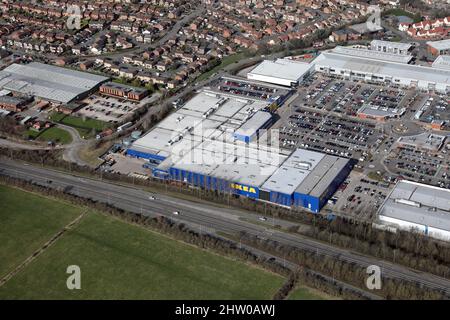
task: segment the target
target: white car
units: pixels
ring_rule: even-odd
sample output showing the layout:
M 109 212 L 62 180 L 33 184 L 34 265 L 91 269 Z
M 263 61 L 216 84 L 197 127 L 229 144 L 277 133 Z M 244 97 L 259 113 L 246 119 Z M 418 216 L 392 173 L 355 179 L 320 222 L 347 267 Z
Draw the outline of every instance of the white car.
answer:
M 174 215 L 178 215 L 181 213 L 178 211 L 174 211 L 173 213 Z
M 149 196 L 149 200 L 156 200 L 156 197 L 153 196 Z
M 267 218 L 265 217 L 260 217 L 259 220 L 263 221 L 267 221 Z

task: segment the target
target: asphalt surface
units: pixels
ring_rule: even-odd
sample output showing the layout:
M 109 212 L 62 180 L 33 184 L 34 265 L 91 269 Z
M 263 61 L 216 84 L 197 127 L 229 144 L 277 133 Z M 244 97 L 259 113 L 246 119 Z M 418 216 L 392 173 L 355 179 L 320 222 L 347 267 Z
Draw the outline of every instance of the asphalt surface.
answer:
M 284 244 L 308 250 L 324 255 L 354 263 L 359 266 L 364 268 L 370 265 L 376 265 L 381 268 L 383 277 L 395 278 L 419 283 L 425 287 L 444 290 L 450 297 L 450 280 L 439 277 L 431 274 L 413 270 L 399 265 L 355 253 L 345 249 L 337 248 L 309 238 L 287 233 L 270 228 L 270 223 L 266 226 L 243 221 L 239 219 L 241 210 L 223 208 L 208 204 L 170 197 L 166 195 L 155 195 L 155 200 L 150 199 L 150 193 L 136 188 L 118 185 L 108 182 L 76 176 L 61 172 L 3 159 L 0 165 L 0 174 L 28 180 L 55 188 L 64 188 L 69 187 L 69 192 L 76 195 L 107 203 L 128 211 L 139 213 L 149 216 L 156 216 L 163 215 L 195 227 L 205 232 L 223 232 L 231 234 L 243 231 L 262 238 L 269 238 Z M 174 215 L 175 210 L 181 213 L 178 215 Z M 256 216 L 249 212 L 248 217 Z

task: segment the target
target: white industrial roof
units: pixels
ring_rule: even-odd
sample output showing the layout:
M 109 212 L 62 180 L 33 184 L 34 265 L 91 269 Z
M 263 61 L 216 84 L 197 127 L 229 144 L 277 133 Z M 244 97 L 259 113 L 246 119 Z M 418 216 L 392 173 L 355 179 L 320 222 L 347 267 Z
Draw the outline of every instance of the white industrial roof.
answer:
M 398 183 L 385 202 L 380 209 L 379 214 L 380 215 L 397 219 L 421 225 L 424 225 L 444 230 L 450 231 L 450 190 L 404 180 Z
M 173 160 L 172 167 L 196 173 L 205 174 L 225 180 L 239 183 L 250 186 L 259 187 L 278 167 L 287 157 L 275 152 L 269 152 L 245 145 L 240 145 L 219 141 L 205 141 L 198 145 L 177 160 Z
M 364 114 L 372 116 L 392 117 L 397 116 L 402 114 L 405 110 L 404 108 L 389 108 L 385 107 L 375 106 L 368 104 L 364 104 L 358 111 L 358 113 Z
M 191 149 L 202 141 L 201 137 L 190 134 L 186 135 L 179 141 L 171 145 L 167 145 L 169 141 L 178 135 L 173 131 L 161 128 L 155 128 L 139 139 L 133 143 L 132 148 L 134 150 L 164 157 L 168 157 L 172 155 L 172 154 L 176 155 L 183 154 Z
M 325 155 L 323 159 L 318 163 L 307 177 L 298 187 L 294 192 L 301 194 L 307 194 L 319 198 L 321 197 L 333 182 L 341 171 L 348 165 L 349 161 L 348 159 L 329 155 Z
M 179 154 L 179 149 L 185 150 L 185 146 L 191 145 L 182 140 L 193 141 L 201 141 L 207 139 L 226 139 L 226 141 L 230 141 L 232 137 L 232 133 L 244 124 L 254 114 L 268 105 L 268 102 L 251 100 L 252 99 L 242 99 L 236 96 L 224 95 L 207 91 L 202 91 L 191 99 L 181 108 L 168 116 L 153 129 L 141 138 L 134 142 L 131 148 L 140 151 L 156 154 L 160 152 L 165 156 L 169 156 L 174 148 Z M 167 145 L 171 139 L 173 142 L 171 146 Z M 180 134 L 183 137 L 177 138 Z
M 379 40 L 372 40 L 371 43 L 372 46 L 384 46 L 393 48 L 397 48 L 405 51 L 409 50 L 412 46 L 410 43 L 406 43 L 389 41 Z
M 306 63 L 284 58 L 285 59 L 278 59 L 275 61 L 270 60 L 266 60 L 261 63 L 255 68 L 249 74 L 278 78 L 291 81 L 296 83 L 304 74 L 310 70 L 310 64 Z
M 373 59 L 349 56 L 329 51 L 323 53 L 312 62 L 318 67 L 338 68 L 345 69 L 357 72 L 376 75 L 390 76 L 394 78 L 399 78 L 410 79 L 420 81 L 425 81 L 433 83 L 445 83 L 450 85 L 450 71 L 429 67 L 404 64 L 386 61 L 381 61 Z
M 438 50 L 445 50 L 450 49 L 450 39 L 444 39 L 446 40 L 434 41 L 428 41 L 427 44 L 428 45 Z
M 432 67 L 435 68 L 439 68 L 443 69 L 450 70 L 450 55 L 441 55 L 433 62 Z
M 242 125 L 239 129 L 235 131 L 235 134 L 246 136 L 252 136 L 266 123 L 272 118 L 272 116 L 269 112 L 261 111 L 257 111 L 253 116 Z
M 266 182 L 262 187 L 264 190 L 273 191 L 285 194 L 292 194 L 319 162 L 322 160 L 325 155 L 317 152 L 301 149 L 296 149 L 286 160 L 282 165 Z
M 264 190 L 277 192 L 290 195 L 294 193 L 307 194 L 316 197 L 321 197 L 338 175 L 350 161 L 347 159 L 303 149 L 296 149 L 286 160 L 279 169 L 277 169 L 273 175 L 269 177 L 262 187 Z
M 76 71 L 45 64 L 34 62 L 26 65 L 18 64 L 13 64 L 1 71 L 0 72 L 0 88 L 18 92 L 25 94 L 63 103 L 68 103 L 80 95 L 92 89 L 101 83 L 108 80 L 108 78 L 83 72 Z
M 434 151 L 438 151 L 444 143 L 446 136 L 444 135 L 439 135 L 431 133 L 425 132 L 417 135 L 400 137 L 397 142 L 402 144 L 411 145 L 415 147 L 422 148 Z
M 402 63 L 407 64 L 414 58 L 410 55 L 402 55 L 393 53 L 364 49 L 349 47 L 338 46 L 332 50 L 332 52 L 339 53 L 345 55 L 359 57 L 364 58 L 368 58 L 376 60 L 387 61 Z

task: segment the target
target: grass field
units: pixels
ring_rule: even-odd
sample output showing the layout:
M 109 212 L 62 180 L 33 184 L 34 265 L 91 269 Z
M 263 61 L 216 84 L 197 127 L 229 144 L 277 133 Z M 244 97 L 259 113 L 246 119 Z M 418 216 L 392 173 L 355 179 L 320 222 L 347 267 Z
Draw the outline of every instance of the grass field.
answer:
M 54 127 L 50 127 L 52 128 L 44 129 L 44 131 L 35 131 L 30 129 L 25 132 L 25 138 L 29 139 L 30 138 L 35 140 L 44 141 L 49 142 L 47 141 L 52 141 L 58 143 L 64 144 L 68 144 L 72 142 L 72 138 L 69 132 L 60 128 Z
M 307 288 L 309 287 L 300 286 L 292 292 L 291 293 L 288 298 L 290 300 L 326 300 L 330 299 L 330 297 L 323 293 L 313 289 Z
M 283 278 L 246 264 L 207 252 L 149 231 L 100 214 L 89 212 L 75 228 L 67 232 L 43 253 L 0 288 L 0 299 L 210 299 L 270 299 L 283 282 Z M 3 274 L 22 261 L 46 240 L 80 213 L 81 209 L 56 201 L 39 197 L 19 190 L 1 187 L 0 202 L 5 204 L 8 210 L 1 210 L 0 241 L 1 261 L 8 261 L 7 265 L 1 264 Z M 66 270 L 69 265 L 78 265 L 81 269 L 81 290 L 68 290 L 66 286 L 67 277 Z
M 43 132 L 43 133 L 39 135 L 38 140 L 47 141 L 51 141 L 63 144 L 68 144 L 72 142 L 72 138 L 70 134 L 70 133 L 63 129 L 55 127 L 51 127 Z
M 79 132 L 82 137 L 89 138 L 94 136 L 95 132 L 99 132 L 111 126 L 109 123 L 102 121 L 94 119 L 77 117 L 75 116 L 66 115 L 62 113 L 55 112 L 51 114 L 49 118 L 54 121 L 69 126 L 74 127 Z
M 4 276 L 47 241 L 63 227 L 81 213 L 80 208 L 56 201 L 51 201 L 45 198 L 0 185 L 0 202 L 1 206 L 0 215 L 0 277 Z

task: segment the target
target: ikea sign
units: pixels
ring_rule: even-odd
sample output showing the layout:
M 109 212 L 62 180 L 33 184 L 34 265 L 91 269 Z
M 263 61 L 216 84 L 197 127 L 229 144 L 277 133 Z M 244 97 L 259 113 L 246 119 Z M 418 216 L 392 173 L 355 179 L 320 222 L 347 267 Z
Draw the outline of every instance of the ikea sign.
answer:
M 258 188 L 253 187 L 235 183 L 231 183 L 230 187 L 235 190 L 237 194 L 244 195 L 249 197 L 258 198 L 259 194 L 259 192 Z

